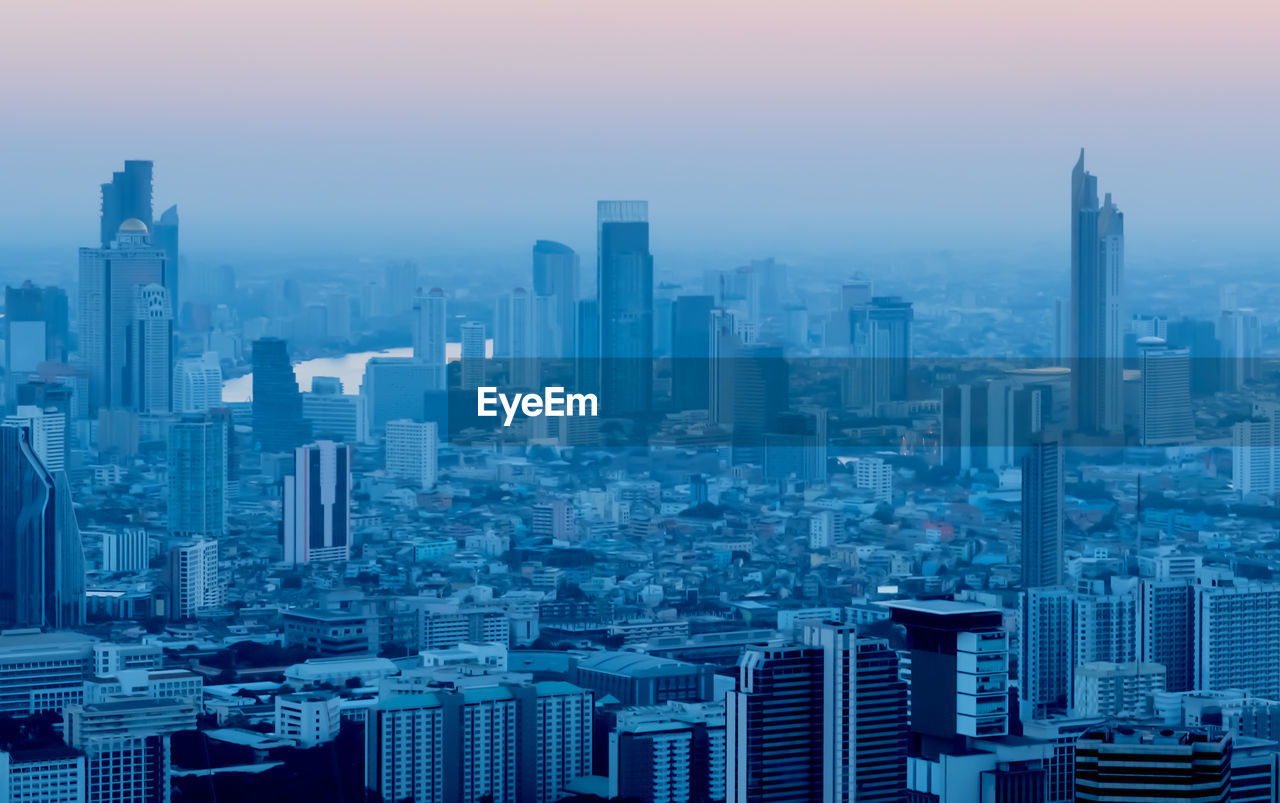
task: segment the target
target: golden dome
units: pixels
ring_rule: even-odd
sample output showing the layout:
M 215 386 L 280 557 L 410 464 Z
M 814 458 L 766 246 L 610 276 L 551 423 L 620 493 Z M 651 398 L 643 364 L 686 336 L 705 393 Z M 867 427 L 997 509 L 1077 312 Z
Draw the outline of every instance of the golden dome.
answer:
M 118 232 L 147 233 L 148 229 L 145 223 L 136 218 L 130 218 L 123 221 L 119 227 Z

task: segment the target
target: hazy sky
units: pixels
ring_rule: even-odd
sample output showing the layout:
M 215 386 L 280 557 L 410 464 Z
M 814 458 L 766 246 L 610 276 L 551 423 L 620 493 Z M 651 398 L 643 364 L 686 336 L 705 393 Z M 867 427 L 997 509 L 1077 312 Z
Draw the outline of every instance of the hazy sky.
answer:
M 156 160 L 156 211 L 179 202 L 188 254 L 337 248 L 352 254 L 523 253 L 535 237 L 555 238 L 592 252 L 596 198 L 649 198 L 655 248 L 749 253 L 840 253 L 867 247 L 1065 246 L 1068 173 L 1079 146 L 1087 146 L 1089 166 L 1125 211 L 1131 248 L 1276 247 L 1278 231 L 1280 14 L 1274 2 L 1051 2 L 1019 0 L 867 0 L 502 2 L 211 0 L 45 0 L 7 4 L 0 25 L 0 248 L 93 244 L 100 184 L 129 157 Z

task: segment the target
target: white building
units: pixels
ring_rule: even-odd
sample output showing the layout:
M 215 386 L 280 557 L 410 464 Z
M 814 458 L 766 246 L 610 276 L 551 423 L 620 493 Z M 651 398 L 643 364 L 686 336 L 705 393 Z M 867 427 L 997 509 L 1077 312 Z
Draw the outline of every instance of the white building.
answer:
M 32 446 L 45 467 L 51 472 L 65 470 L 66 439 L 66 426 L 65 415 L 54 408 L 43 409 L 37 406 L 23 405 L 17 407 L 15 413 L 4 418 L 4 423 L 25 425 L 30 429 Z
M 891 503 L 893 491 L 893 470 L 891 465 L 880 458 L 866 457 L 853 460 L 855 488 L 872 491 L 873 496 L 877 502 Z
M 204 540 L 172 546 L 169 553 L 169 576 L 171 600 L 170 618 L 181 620 L 193 618 L 200 612 L 221 607 L 225 602 L 225 587 L 220 570 L 218 550 L 218 542 L 214 540 Z
M 86 798 L 85 756 L 74 749 L 59 746 L 6 751 L 0 750 L 0 801 L 7 803 L 83 803 Z
M 195 729 L 196 708 L 180 700 L 133 697 L 103 703 L 71 705 L 64 712 L 64 737 L 68 745 L 86 753 L 87 800 L 115 803 L 149 803 L 168 800 L 170 781 L 170 735 L 176 732 Z
M 130 353 L 128 359 L 129 384 L 127 398 L 130 407 L 143 414 L 165 414 L 171 412 L 173 383 L 171 355 L 174 317 L 169 290 L 160 284 L 152 283 L 136 288 L 135 304 L 129 334 Z
M 92 672 L 95 639 L 86 635 L 66 631 L 43 633 L 35 629 L 3 631 L 0 635 L 0 714 L 23 716 L 45 711 L 58 711 L 83 699 L 83 684 Z
M 211 409 L 222 406 L 222 389 L 223 377 L 218 353 L 206 350 L 200 357 L 187 357 L 176 361 L 173 373 L 173 413 L 204 413 Z
M 410 480 L 422 489 L 431 488 L 437 480 L 438 434 L 436 421 L 420 422 L 404 419 L 386 422 L 386 470 L 393 477 Z
M 837 516 L 835 512 L 830 510 L 821 510 L 810 517 L 808 538 L 810 550 L 829 549 L 835 542 L 837 526 Z
M 324 440 L 295 448 L 294 474 L 284 477 L 284 562 L 298 564 L 320 561 L 342 561 L 348 559 L 351 539 L 351 449 L 350 445 Z
M 102 567 L 104 571 L 126 573 L 143 571 L 147 569 L 150 558 L 149 537 L 144 529 L 126 528 L 121 530 L 110 530 L 102 533 Z
M 1275 700 L 1280 698 L 1280 585 L 1237 580 L 1218 586 L 1202 586 L 1198 588 L 1195 606 L 1195 632 L 1198 636 L 1194 688 L 1208 690 L 1240 689 L 1250 695 Z
M 296 740 L 300 748 L 307 749 L 332 741 L 338 734 L 341 722 L 341 698 L 330 691 L 279 695 L 275 697 L 274 733 L 278 736 Z
M 350 443 L 370 443 L 368 407 L 368 400 L 365 396 L 336 393 L 324 393 L 310 392 L 302 394 L 302 414 L 304 419 L 310 423 L 315 436 L 337 439 Z
M 1235 423 L 1232 428 L 1233 483 L 1235 490 L 1243 496 L 1254 494 L 1269 495 L 1275 494 L 1280 487 L 1280 404 L 1270 403 L 1254 403 L 1251 420 Z
M 1074 717 L 1115 716 L 1141 716 L 1151 712 L 1152 696 L 1165 690 L 1165 668 L 1158 664 L 1132 662 L 1128 663 L 1090 662 L 1074 668 Z

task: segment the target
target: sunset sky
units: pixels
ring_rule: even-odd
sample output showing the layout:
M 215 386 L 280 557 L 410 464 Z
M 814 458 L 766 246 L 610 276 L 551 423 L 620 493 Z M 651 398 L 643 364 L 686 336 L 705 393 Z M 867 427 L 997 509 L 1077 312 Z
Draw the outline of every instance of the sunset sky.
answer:
M 179 203 L 188 253 L 255 248 L 290 252 L 313 246 L 380 255 L 461 249 L 524 250 L 537 237 L 560 239 L 590 253 L 596 198 L 648 198 L 656 249 L 836 253 L 867 247 L 982 247 L 985 243 L 1058 244 L 1064 237 L 1068 174 L 1079 148 L 1126 213 L 1131 248 L 1157 250 L 1192 241 L 1266 250 L 1280 241 L 1280 97 L 1280 12 L 1274 3 L 944 1 L 861 0 L 577 2 L 245 1 L 35 0 L 6 7 L 0 26 L 0 159 L 4 166 L 0 247 L 93 244 L 98 187 L 127 157 L 156 160 L 156 209 Z

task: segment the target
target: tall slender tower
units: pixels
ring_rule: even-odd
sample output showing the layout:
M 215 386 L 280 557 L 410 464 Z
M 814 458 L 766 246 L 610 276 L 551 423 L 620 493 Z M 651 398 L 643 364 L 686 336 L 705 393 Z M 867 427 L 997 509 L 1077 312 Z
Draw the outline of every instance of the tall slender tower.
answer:
M 602 364 L 600 380 L 605 409 L 608 416 L 647 411 L 651 406 L 653 337 L 653 259 L 649 249 L 648 205 L 646 201 L 599 201 L 597 212 L 597 283 L 599 326 L 599 352 Z
M 578 294 L 579 256 L 568 246 L 554 241 L 537 240 L 532 250 L 533 292 L 538 300 L 546 300 L 547 317 L 538 323 L 539 344 L 538 357 L 561 359 L 570 357 L 575 353 L 576 307 Z
M 1096 177 L 1085 170 L 1083 148 L 1071 178 L 1071 342 L 1072 424 L 1077 431 L 1095 434 L 1120 432 L 1123 427 L 1123 338 L 1121 300 L 1124 253 L 1123 216 L 1107 194 L 1099 206 Z
M 443 291 L 439 288 L 433 288 L 424 295 L 420 290 L 413 301 L 414 319 L 413 340 L 414 358 L 430 367 L 432 372 L 429 390 L 445 390 L 447 385 L 446 362 L 446 301 Z
M 1059 586 L 1063 581 L 1064 475 L 1061 447 L 1057 440 L 1043 438 L 1030 445 L 1022 462 L 1022 505 L 1021 518 L 1022 579 L 1024 589 Z

